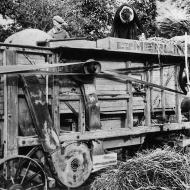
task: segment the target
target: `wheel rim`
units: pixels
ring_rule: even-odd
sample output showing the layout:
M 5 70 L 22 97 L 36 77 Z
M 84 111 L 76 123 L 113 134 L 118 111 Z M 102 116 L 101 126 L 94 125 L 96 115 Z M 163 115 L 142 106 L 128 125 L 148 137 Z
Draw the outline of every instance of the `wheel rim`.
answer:
M 14 156 L 2 160 L 0 163 L 0 190 L 6 190 L 4 189 L 11 190 L 43 190 L 47 189 L 47 180 L 46 175 L 42 167 L 34 160 L 26 156 Z

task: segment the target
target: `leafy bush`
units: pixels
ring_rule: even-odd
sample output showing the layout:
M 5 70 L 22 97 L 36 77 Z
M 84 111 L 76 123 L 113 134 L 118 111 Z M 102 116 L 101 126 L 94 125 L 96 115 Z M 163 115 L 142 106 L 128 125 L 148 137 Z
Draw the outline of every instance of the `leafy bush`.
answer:
M 155 22 L 156 8 L 155 4 L 155 0 L 128 0 L 124 1 L 118 0 L 76 0 L 34 0 L 0 0 L 0 14 L 3 14 L 3 16 L 7 16 L 16 22 L 11 26 L 11 24 L 8 29 L 0 28 L 1 41 L 4 41 L 5 37 L 22 29 L 29 28 L 37 28 L 44 31 L 48 31 L 53 26 L 52 19 L 54 15 L 60 15 L 66 20 L 69 25 L 67 29 L 71 37 L 86 37 L 90 39 L 94 40 L 98 38 L 103 38 L 108 36 L 111 30 L 112 22 L 118 3 L 119 2 L 127 2 L 133 6 L 136 10 L 143 25 L 147 32 L 147 36 L 154 36 L 156 31 Z

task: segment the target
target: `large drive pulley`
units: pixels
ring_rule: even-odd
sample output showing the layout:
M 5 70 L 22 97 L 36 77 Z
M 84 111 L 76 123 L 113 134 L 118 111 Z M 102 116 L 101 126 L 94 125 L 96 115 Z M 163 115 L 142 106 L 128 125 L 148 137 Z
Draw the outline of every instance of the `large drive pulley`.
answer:
M 9 158 L 3 159 L 0 163 L 0 190 L 47 190 L 47 180 L 46 175 L 43 169 L 38 162 L 26 156 L 21 156 L 17 155 Z
M 57 179 L 64 185 L 68 187 L 78 187 L 81 185 L 86 181 L 90 174 L 92 169 L 93 164 L 92 163 L 90 151 L 86 144 L 77 142 L 75 142 L 65 146 L 60 150 L 56 152 L 51 155 L 54 167 L 57 174 Z

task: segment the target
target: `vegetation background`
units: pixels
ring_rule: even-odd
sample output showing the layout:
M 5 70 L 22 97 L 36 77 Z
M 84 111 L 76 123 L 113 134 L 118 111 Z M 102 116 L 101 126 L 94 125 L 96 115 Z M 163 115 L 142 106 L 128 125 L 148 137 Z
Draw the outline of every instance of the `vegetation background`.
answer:
M 147 37 L 158 37 L 170 38 L 176 35 L 183 35 L 186 31 L 190 33 L 190 0 L 0 0 L 0 14 L 2 14 L 4 18 L 9 18 L 13 20 L 12 24 L 4 25 L 0 25 L 0 41 L 4 41 L 7 37 L 16 32 L 28 28 L 36 28 L 47 32 L 52 26 L 52 17 L 55 15 L 60 15 L 66 20 L 69 25 L 67 29 L 71 37 L 75 38 L 80 37 L 85 37 L 92 40 L 109 36 L 111 29 L 112 22 L 116 8 L 123 3 L 127 3 L 133 6 L 137 12 L 141 21 L 145 28 Z

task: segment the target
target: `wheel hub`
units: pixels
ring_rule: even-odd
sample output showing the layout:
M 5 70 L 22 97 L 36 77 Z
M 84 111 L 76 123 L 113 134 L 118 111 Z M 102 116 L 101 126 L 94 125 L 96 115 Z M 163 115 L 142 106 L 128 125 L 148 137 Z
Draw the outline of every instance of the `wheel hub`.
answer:
M 80 168 L 80 161 L 76 158 L 74 158 L 71 162 L 71 166 L 70 166 L 72 171 L 75 172 L 77 172 L 78 168 Z

